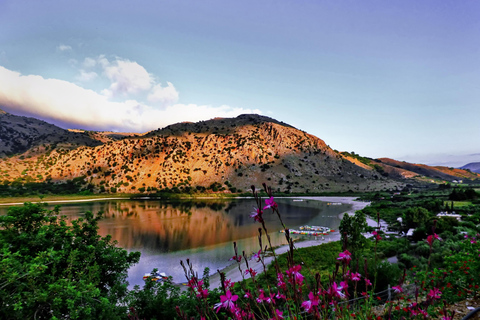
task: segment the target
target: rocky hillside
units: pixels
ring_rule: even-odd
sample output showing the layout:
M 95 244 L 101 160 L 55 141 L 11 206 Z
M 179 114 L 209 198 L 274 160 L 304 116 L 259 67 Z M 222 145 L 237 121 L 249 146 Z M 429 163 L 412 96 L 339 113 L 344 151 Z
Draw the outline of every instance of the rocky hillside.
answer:
M 23 159 L 15 157 L 0 162 L 0 179 L 24 181 L 45 181 L 60 182 L 71 179 L 81 180 L 85 188 L 90 188 L 96 192 L 144 192 L 164 189 L 188 191 L 245 191 L 253 184 L 258 186 L 265 181 L 277 190 L 294 192 L 355 191 L 402 189 L 405 183 L 390 179 L 369 168 L 364 168 L 346 159 L 326 145 L 321 139 L 270 118 L 256 115 L 242 115 L 236 118 L 211 120 L 195 123 L 181 123 L 151 132 L 141 137 L 127 138 L 116 141 L 112 140 L 96 147 L 82 146 L 72 150 L 59 148 Z
M 440 166 L 430 166 L 422 164 L 414 164 L 387 158 L 376 159 L 376 165 L 380 166 L 389 176 L 396 178 L 424 178 L 442 180 L 450 182 L 461 179 L 475 180 L 480 178 L 479 174 L 465 170 L 456 168 Z
M 13 115 L 0 110 L 0 157 L 10 156 L 16 154 L 21 154 L 27 151 L 41 153 L 49 149 L 59 148 L 72 149 L 81 146 L 96 146 L 102 143 L 83 133 L 74 132 L 70 132 L 56 126 L 34 118 Z
M 0 117 L 1 125 L 0 152 L 6 155 L 18 154 L 15 156 L 0 158 L 0 180 L 5 184 L 48 181 L 57 184 L 68 182 L 82 188 L 97 192 L 141 193 L 162 190 L 170 190 L 188 192 L 233 192 L 249 190 L 252 184 L 259 186 L 264 182 L 273 186 L 276 191 L 313 193 L 318 192 L 392 190 L 401 190 L 408 184 L 450 181 L 462 179 L 479 180 L 480 175 L 467 170 L 406 163 L 386 158 L 378 159 L 365 158 L 353 153 L 338 153 L 326 145 L 324 141 L 291 126 L 268 117 L 256 115 L 242 115 L 235 118 L 220 118 L 194 123 L 179 123 L 141 135 L 130 133 L 99 132 L 76 130 L 67 131 L 39 120 L 2 113 Z

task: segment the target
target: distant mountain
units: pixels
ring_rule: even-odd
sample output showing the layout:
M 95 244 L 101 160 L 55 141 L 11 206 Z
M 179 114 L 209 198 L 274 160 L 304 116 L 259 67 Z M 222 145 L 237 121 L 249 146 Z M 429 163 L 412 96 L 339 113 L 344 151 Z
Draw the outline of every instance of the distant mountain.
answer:
M 81 146 L 88 146 L 93 147 L 101 144 L 101 142 L 93 139 L 83 133 L 69 132 L 69 131 L 43 121 L 34 118 L 12 115 L 0 109 L 0 157 L 9 156 L 16 154 L 21 154 L 27 151 L 38 152 L 43 152 L 50 148 L 61 147 L 67 149 L 72 149 Z
M 478 179 L 480 175 L 464 170 L 410 164 L 389 159 L 368 159 L 352 153 L 340 153 L 331 149 L 323 140 L 275 119 L 254 114 L 242 115 L 235 118 L 220 118 L 194 123 L 179 123 L 141 135 L 126 133 L 98 132 L 77 130 L 68 131 L 35 119 L 2 114 L 0 121 L 5 121 L 8 135 L 3 135 L 2 142 L 9 146 L 19 137 L 28 142 L 7 151 L 19 155 L 0 159 L 0 181 L 35 182 L 51 181 L 57 183 L 73 181 L 95 192 L 106 192 L 139 193 L 161 190 L 169 190 L 187 192 L 232 192 L 249 190 L 251 185 L 259 186 L 264 182 L 272 186 L 275 191 L 312 193 L 317 192 L 401 190 L 408 184 L 431 183 L 431 180 Z
M 469 170 L 473 172 L 480 173 L 480 162 L 473 162 L 475 163 L 470 163 L 460 168 L 460 169 Z
M 474 180 L 480 178 L 478 174 L 467 171 L 466 170 L 449 167 L 439 166 L 430 166 L 422 164 L 414 164 L 387 158 L 379 158 L 377 164 L 381 166 L 388 173 L 399 177 L 410 178 L 419 177 L 423 177 L 449 181 L 464 179 Z

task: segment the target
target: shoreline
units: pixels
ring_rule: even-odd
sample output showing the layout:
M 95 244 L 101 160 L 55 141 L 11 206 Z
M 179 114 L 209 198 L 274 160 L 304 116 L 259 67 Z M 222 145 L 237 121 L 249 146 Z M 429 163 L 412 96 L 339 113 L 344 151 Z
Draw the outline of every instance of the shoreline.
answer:
M 0 203 L 0 206 L 9 206 L 22 205 L 26 202 L 35 203 L 62 203 L 83 202 L 103 201 L 108 200 L 123 200 L 127 199 L 128 201 L 128 198 L 118 197 L 110 197 L 106 198 L 96 198 L 80 199 L 76 199 L 66 200 L 68 199 L 60 200 L 53 200 L 47 201 L 49 200 L 30 201 L 20 202 L 4 203 Z
M 306 197 L 291 197 L 296 199 L 313 200 L 327 202 L 338 202 L 353 205 L 350 209 L 342 214 L 346 213 L 350 215 L 354 215 L 356 211 L 363 209 L 371 203 L 369 202 L 365 202 L 355 201 L 358 197 L 335 197 L 331 196 L 327 197 L 319 196 L 314 196 L 310 197 L 304 196 Z M 341 237 L 338 230 L 324 237 L 324 240 L 305 240 L 307 241 L 294 242 L 294 248 L 302 248 L 316 246 L 330 242 L 339 241 Z M 243 281 L 243 278 L 238 269 L 238 263 L 234 262 L 218 271 L 225 272 L 225 279 L 229 279 L 233 282 Z M 210 288 L 221 288 L 220 276 L 218 272 L 210 275 Z M 249 267 L 255 270 L 258 274 L 263 272 L 263 266 L 261 262 L 249 261 Z M 283 245 L 274 249 L 276 255 L 282 254 L 288 251 L 288 245 Z M 264 257 L 265 266 L 267 266 L 274 261 L 274 256 Z M 376 226 L 377 222 L 367 216 L 367 222 L 369 226 Z M 246 270 L 246 265 L 242 258 L 240 265 L 243 272 Z M 245 279 L 249 277 L 245 275 Z

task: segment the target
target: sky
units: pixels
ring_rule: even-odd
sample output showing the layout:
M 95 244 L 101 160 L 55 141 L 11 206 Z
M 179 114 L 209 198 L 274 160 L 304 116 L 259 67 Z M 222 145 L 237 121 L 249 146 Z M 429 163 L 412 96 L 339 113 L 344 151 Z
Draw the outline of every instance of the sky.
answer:
M 451 0 L 344 1 L 198 0 L 167 1 L 139 0 L 66 1 L 62 0 L 0 0 L 0 108 L 10 113 L 35 117 L 65 128 L 144 132 L 178 122 L 207 120 L 216 117 L 233 117 L 245 113 L 258 113 L 285 122 L 322 139 L 333 149 L 352 152 L 371 158 L 387 157 L 410 162 L 438 165 L 457 166 L 480 161 L 480 2 Z

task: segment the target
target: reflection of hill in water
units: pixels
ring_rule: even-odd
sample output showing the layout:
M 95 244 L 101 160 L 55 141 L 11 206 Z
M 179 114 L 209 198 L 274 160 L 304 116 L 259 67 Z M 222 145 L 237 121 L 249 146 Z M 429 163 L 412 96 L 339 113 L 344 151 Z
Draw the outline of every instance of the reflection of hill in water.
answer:
M 249 217 L 255 205 L 254 200 L 235 200 L 155 201 L 140 201 L 118 200 L 112 201 L 85 203 L 71 203 L 62 205 L 60 213 L 72 219 L 81 216 L 85 211 L 104 212 L 104 218 L 99 223 L 99 233 L 103 235 L 111 234 L 121 247 L 136 250 L 151 250 L 157 252 L 168 252 L 209 246 L 257 236 L 260 224 L 256 223 Z M 345 206 L 328 206 L 324 203 L 316 201 L 293 202 L 289 199 L 278 199 L 283 221 L 290 228 L 294 228 L 304 224 L 312 224 L 323 225 L 335 228 L 339 225 L 338 214 L 345 210 Z M 267 210 L 264 215 L 269 232 L 280 231 L 282 227 L 276 215 Z
M 132 248 L 156 249 L 156 251 L 167 252 L 214 245 L 219 243 L 230 242 L 240 239 L 256 236 L 258 225 L 248 216 L 252 210 L 253 201 L 237 201 L 235 202 L 221 202 L 211 203 L 201 202 L 197 204 L 187 203 L 158 203 L 147 202 L 142 203 L 118 202 L 115 208 L 109 208 L 100 229 L 101 233 L 110 234 L 117 240 L 122 247 Z M 288 210 L 283 216 L 285 221 L 294 220 L 301 224 L 307 223 L 319 211 L 315 210 Z M 279 231 L 282 227 L 277 217 L 268 211 L 264 214 L 270 232 Z

